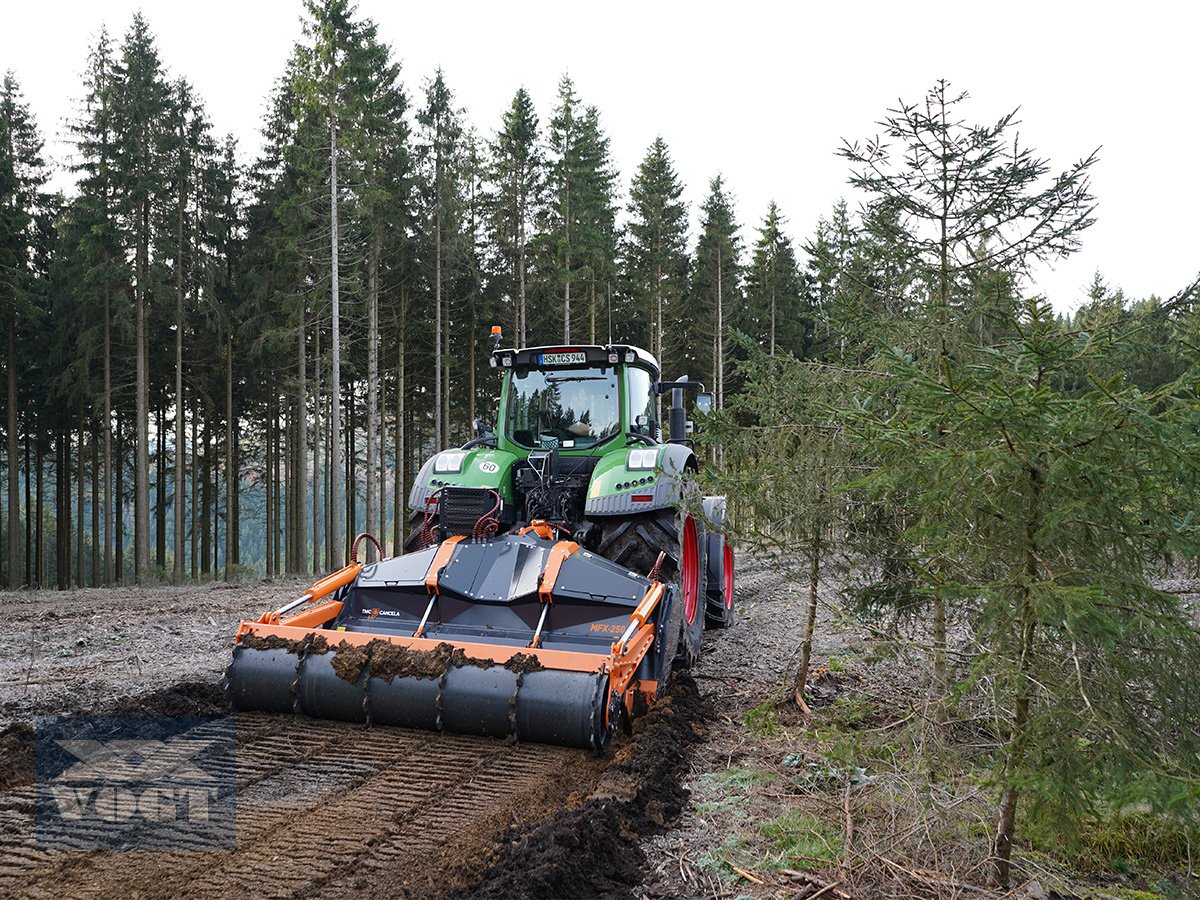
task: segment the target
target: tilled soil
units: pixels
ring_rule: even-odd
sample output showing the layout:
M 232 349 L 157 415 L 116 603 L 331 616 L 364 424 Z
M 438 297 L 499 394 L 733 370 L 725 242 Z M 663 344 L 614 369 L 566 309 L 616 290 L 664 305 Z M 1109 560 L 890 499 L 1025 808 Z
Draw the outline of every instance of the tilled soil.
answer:
M 678 821 L 687 799 L 679 782 L 703 715 L 694 683 L 686 674 L 678 677 L 669 695 L 602 759 L 582 750 L 255 713 L 236 713 L 237 840 L 235 850 L 125 851 L 50 850 L 38 845 L 34 834 L 34 715 L 68 713 L 114 716 L 227 714 L 220 682 L 237 620 L 279 605 L 304 592 L 300 584 L 0 594 L 11 636 L 0 652 L 0 896 L 56 897 L 442 896 L 529 897 L 633 896 L 647 868 L 637 841 Z
M 301 595 L 311 582 L 297 581 L 272 584 L 236 584 L 214 583 L 187 587 L 90 589 L 70 592 L 44 591 L 0 592 L 6 638 L 0 645 L 0 732 L 14 721 L 36 715 L 69 712 L 90 713 L 136 695 L 187 681 L 213 681 L 227 660 L 236 621 L 277 607 Z

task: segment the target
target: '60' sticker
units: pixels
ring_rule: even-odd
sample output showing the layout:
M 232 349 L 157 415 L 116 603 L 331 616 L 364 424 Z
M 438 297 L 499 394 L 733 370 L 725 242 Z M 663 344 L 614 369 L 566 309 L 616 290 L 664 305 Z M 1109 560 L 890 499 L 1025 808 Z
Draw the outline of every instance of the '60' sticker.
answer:
M 488 474 L 494 474 L 499 471 L 499 467 L 497 463 L 490 461 L 482 461 L 479 467 L 481 472 Z

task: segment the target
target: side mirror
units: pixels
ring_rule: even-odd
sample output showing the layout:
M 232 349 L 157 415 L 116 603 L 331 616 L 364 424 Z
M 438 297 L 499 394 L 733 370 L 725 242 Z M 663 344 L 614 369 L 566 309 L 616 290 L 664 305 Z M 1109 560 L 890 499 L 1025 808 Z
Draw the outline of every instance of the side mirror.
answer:
M 702 392 L 697 395 L 695 402 L 696 411 L 704 415 L 710 414 L 714 408 L 714 395 L 710 392 Z

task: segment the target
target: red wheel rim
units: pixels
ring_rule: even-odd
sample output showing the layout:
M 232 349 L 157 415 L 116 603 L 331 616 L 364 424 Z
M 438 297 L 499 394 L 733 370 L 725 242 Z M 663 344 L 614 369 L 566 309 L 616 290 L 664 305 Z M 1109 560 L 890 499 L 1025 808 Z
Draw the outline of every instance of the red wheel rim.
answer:
M 734 584 L 734 560 L 732 548 L 727 542 L 724 546 L 723 572 L 725 609 L 732 609 L 733 604 Z
M 688 516 L 684 525 L 681 572 L 681 579 L 684 598 L 684 609 L 686 621 L 690 626 L 695 620 L 698 607 L 698 592 L 699 574 L 696 525 L 693 516 Z

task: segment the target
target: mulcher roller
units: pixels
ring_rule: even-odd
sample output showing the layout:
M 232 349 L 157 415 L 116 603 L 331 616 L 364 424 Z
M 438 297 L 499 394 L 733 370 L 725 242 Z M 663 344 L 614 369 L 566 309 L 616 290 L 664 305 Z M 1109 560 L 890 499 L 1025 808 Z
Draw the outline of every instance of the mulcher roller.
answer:
M 601 749 L 606 744 L 605 707 L 608 696 L 608 675 L 550 670 L 520 673 L 501 666 L 451 665 L 437 677 L 395 676 L 389 680 L 371 675 L 365 667 L 353 684 L 336 674 L 329 654 L 296 654 L 284 649 L 255 649 L 236 647 L 227 674 L 227 689 L 236 709 L 300 713 L 317 718 L 499 737 L 511 736 L 524 741 Z
M 365 566 L 355 562 L 320 583 L 292 604 L 241 624 L 226 674 L 225 688 L 235 709 L 301 713 L 316 718 L 481 735 L 602 750 L 621 721 L 654 699 L 674 648 L 664 637 L 679 625 L 672 591 L 653 578 L 635 573 L 567 542 L 529 530 L 525 533 L 478 539 L 452 538 L 435 547 Z

